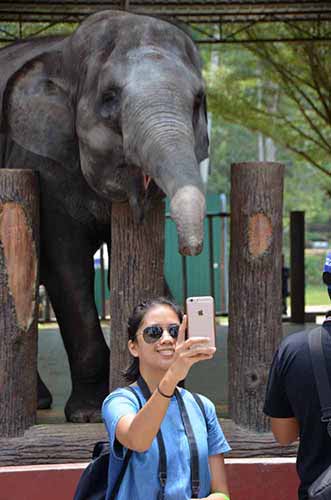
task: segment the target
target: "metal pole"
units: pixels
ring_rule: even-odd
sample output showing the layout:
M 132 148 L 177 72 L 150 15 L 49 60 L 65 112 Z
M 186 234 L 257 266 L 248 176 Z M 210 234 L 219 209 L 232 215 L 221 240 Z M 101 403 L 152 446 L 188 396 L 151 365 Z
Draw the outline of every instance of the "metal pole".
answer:
M 104 257 L 104 252 L 103 243 L 100 247 L 100 271 L 101 291 L 101 304 L 102 308 L 101 313 L 101 318 L 102 320 L 106 319 L 106 315 L 105 294 L 105 279 L 104 272 L 105 274 Z
M 45 290 L 45 307 L 44 320 L 45 322 L 49 322 L 51 320 L 50 307 L 50 302 L 46 289 Z
M 292 211 L 290 215 L 290 273 L 291 285 L 290 289 L 291 315 L 291 321 L 295 323 L 305 323 L 305 267 L 304 251 L 305 243 L 305 215 L 303 211 Z
M 209 248 L 209 260 L 210 278 L 210 282 L 211 296 L 215 297 L 215 286 L 214 265 L 214 251 L 213 244 L 214 240 L 213 235 L 213 215 L 209 214 L 207 215 L 208 221 L 208 226 Z
M 187 272 L 186 261 L 186 257 L 184 256 L 182 256 L 182 268 L 183 286 L 183 306 L 185 306 L 185 301 L 187 297 L 188 292 L 187 279 Z
M 228 313 L 228 283 L 229 279 L 228 275 L 229 271 L 228 254 L 228 231 L 227 216 L 221 216 L 221 232 L 222 236 L 221 251 L 221 278 L 221 313 Z M 226 213 L 226 196 L 223 192 L 220 196 L 220 200 L 221 212 Z

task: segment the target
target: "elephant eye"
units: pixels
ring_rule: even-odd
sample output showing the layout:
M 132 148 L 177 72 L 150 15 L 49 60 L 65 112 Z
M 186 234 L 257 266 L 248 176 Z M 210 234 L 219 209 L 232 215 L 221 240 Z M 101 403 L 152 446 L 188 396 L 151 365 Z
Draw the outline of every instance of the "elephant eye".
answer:
M 201 107 L 202 104 L 204 100 L 204 93 L 201 89 L 196 95 L 194 99 L 193 108 L 193 126 L 195 127 L 197 124 Z
M 204 98 L 204 94 L 203 90 L 201 90 L 196 94 L 195 98 L 194 105 L 198 107 L 200 106 Z
M 103 103 L 108 103 L 114 101 L 114 100 L 117 96 L 117 92 L 115 89 L 111 89 L 109 90 L 103 94 L 102 101 L 103 99 Z
M 109 89 L 103 94 L 101 98 L 100 109 L 100 113 L 103 119 L 112 119 L 114 116 L 116 114 L 120 99 L 119 100 L 120 95 L 119 91 L 116 89 Z

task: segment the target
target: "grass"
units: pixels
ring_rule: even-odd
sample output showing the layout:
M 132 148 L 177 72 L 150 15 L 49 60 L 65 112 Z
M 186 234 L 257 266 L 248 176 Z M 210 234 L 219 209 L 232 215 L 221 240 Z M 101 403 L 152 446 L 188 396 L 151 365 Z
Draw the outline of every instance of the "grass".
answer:
M 305 298 L 306 305 L 312 306 L 315 305 L 330 305 L 330 302 L 326 286 L 322 284 L 319 286 L 308 286 L 306 287 Z

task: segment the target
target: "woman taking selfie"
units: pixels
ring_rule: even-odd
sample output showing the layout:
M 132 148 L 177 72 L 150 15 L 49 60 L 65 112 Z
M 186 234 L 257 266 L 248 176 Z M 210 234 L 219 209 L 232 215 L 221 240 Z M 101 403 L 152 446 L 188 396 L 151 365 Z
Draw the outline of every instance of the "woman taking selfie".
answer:
M 189 500 L 194 497 L 212 500 L 229 500 L 229 493 L 226 479 L 223 454 L 230 449 L 217 419 L 214 405 L 204 396 L 199 397 L 182 388 L 178 388 L 178 383 L 185 378 L 193 364 L 213 358 L 215 348 L 208 345 L 208 339 L 202 337 L 185 340 L 186 318 L 178 307 L 166 298 L 144 301 L 136 306 L 128 322 L 128 346 L 133 361 L 124 375 L 131 384 L 130 388 L 120 388 L 111 393 L 103 403 L 103 418 L 109 435 L 111 455 L 106 500 L 112 499 L 116 488 L 116 500 Z M 127 450 L 133 450 L 128 461 Z M 115 482 L 120 472 L 123 479 Z M 123 468 L 126 456 L 127 465 Z

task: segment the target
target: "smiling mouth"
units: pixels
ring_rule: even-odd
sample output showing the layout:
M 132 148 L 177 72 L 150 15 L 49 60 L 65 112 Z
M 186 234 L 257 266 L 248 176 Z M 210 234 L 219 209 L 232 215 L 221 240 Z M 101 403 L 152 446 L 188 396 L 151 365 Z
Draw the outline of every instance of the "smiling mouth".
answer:
M 172 349 L 165 349 L 163 350 L 158 350 L 157 352 L 162 355 L 167 356 L 171 356 L 173 355 L 175 351 Z

